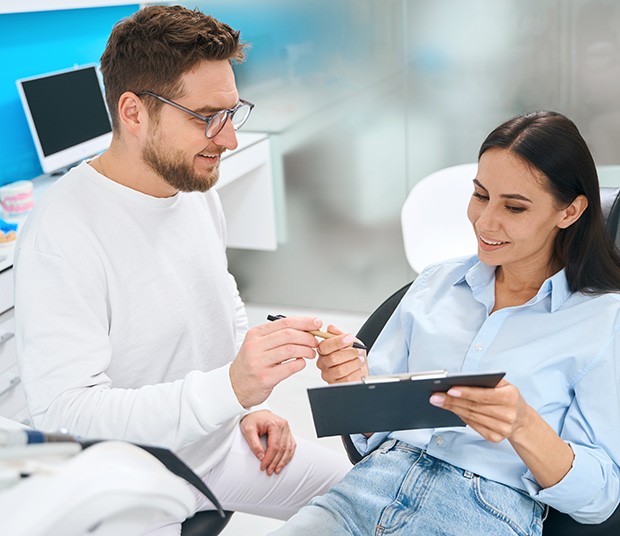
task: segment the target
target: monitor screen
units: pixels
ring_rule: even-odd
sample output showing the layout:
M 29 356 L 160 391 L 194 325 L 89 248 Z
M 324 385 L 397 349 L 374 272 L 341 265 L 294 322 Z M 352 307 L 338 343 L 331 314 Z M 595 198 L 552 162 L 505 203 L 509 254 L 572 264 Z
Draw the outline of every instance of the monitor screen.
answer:
M 55 73 L 45 74 L 18 80 L 17 85 L 43 171 L 47 173 L 72 165 L 107 148 L 111 139 L 111 123 L 107 110 L 96 66 L 90 65 Z

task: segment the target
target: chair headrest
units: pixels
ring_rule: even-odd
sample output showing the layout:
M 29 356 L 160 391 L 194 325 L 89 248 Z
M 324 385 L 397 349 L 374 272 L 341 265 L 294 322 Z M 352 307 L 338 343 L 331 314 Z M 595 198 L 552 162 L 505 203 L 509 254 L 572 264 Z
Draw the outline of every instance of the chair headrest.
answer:
M 601 187 L 600 191 L 602 212 L 606 222 L 611 239 L 616 243 L 616 247 L 620 249 L 620 235 L 618 232 L 618 228 L 620 221 L 620 187 Z

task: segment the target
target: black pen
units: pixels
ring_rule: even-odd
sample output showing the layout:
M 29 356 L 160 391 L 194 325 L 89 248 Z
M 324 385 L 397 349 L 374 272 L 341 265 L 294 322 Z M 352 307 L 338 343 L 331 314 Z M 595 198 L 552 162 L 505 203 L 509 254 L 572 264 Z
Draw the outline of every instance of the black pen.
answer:
M 313 330 L 308 332 L 313 335 L 321 338 L 326 339 L 332 338 L 338 336 L 335 334 L 319 330 Z M 269 321 L 273 321 L 285 318 L 287 318 L 283 315 L 268 315 L 267 318 Z M 364 350 L 366 351 L 368 347 L 356 341 L 352 345 L 353 348 Z

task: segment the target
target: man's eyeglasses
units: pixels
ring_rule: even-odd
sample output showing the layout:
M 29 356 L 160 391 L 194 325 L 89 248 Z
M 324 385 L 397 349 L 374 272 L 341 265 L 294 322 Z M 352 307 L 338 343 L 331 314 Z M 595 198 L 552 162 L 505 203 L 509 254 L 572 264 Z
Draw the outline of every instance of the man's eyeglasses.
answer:
M 205 136 L 209 139 L 215 138 L 223 128 L 229 117 L 235 130 L 239 130 L 247 120 L 255 105 L 245 100 L 240 99 L 238 104 L 234 108 L 221 110 L 211 115 L 207 116 L 202 115 L 179 104 L 150 91 L 138 92 L 138 96 L 148 95 L 176 108 L 206 123 L 205 132 Z

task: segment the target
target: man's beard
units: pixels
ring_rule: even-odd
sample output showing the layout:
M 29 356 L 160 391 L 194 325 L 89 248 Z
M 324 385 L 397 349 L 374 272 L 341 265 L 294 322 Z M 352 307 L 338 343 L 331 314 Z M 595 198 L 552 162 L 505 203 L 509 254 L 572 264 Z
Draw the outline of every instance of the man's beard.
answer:
M 177 190 L 187 192 L 205 192 L 215 185 L 219 177 L 219 164 L 215 165 L 211 171 L 204 175 L 198 175 L 186 161 L 180 152 L 165 154 L 158 149 L 151 139 L 143 150 L 142 158 L 147 165 L 163 178 L 165 182 Z

